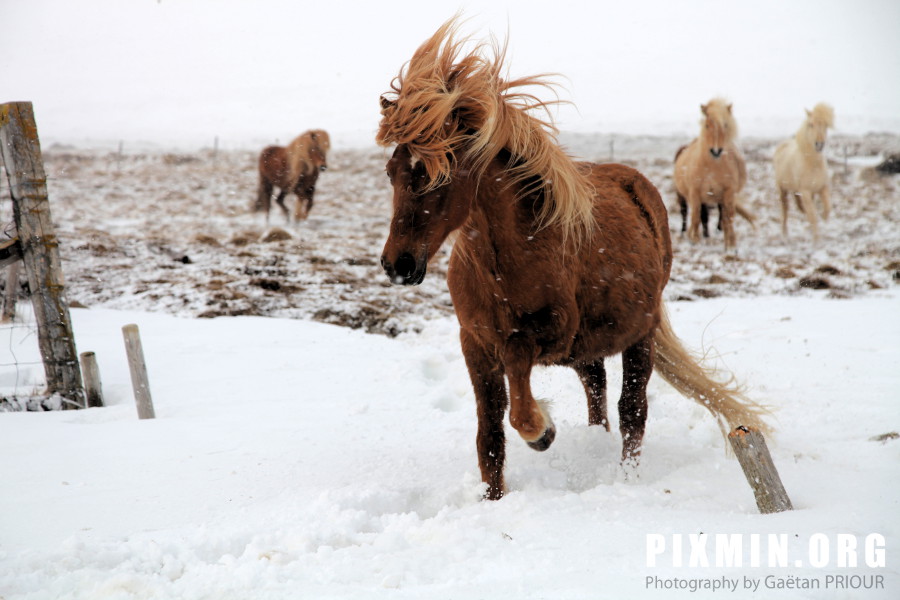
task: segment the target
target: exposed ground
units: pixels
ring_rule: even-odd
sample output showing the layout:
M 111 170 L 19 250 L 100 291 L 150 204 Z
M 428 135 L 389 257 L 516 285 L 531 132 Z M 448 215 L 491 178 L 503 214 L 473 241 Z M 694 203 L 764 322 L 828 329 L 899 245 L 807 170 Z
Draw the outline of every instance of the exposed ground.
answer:
M 75 305 L 162 311 L 186 316 L 257 315 L 316 319 L 389 335 L 419 330 L 429 317 L 453 313 L 444 278 L 449 246 L 438 255 L 423 285 L 408 289 L 389 285 L 378 263 L 390 218 L 390 187 L 383 172 L 387 151 L 333 149 L 329 170 L 321 176 L 310 218 L 297 226 L 287 225 L 280 213 L 273 212 L 269 227 L 262 216 L 248 212 L 256 187 L 256 150 L 185 153 L 122 153 L 55 146 L 44 149 L 52 213 L 60 240 L 69 301 Z M 878 175 L 871 168 L 879 156 L 900 150 L 900 135 L 876 135 L 832 137 L 829 143 L 833 177 L 833 217 L 822 225 L 822 240 L 813 246 L 807 224 L 792 206 L 789 239 L 781 236 L 780 209 L 774 190 L 771 159 L 777 140 L 745 139 L 741 143 L 748 160 L 749 180 L 743 201 L 758 216 L 755 230 L 745 220 L 737 223 L 738 251 L 726 256 L 719 231 L 695 246 L 683 239 L 672 187 L 672 158 L 677 147 L 689 140 L 672 138 L 581 136 L 564 138 L 571 152 L 589 160 L 615 160 L 636 166 L 657 185 L 669 206 L 676 262 L 666 296 L 670 299 L 699 299 L 718 296 L 821 294 L 836 298 L 850 298 L 897 285 L 900 271 L 900 177 Z M 11 221 L 9 201 L 0 205 L 2 222 Z

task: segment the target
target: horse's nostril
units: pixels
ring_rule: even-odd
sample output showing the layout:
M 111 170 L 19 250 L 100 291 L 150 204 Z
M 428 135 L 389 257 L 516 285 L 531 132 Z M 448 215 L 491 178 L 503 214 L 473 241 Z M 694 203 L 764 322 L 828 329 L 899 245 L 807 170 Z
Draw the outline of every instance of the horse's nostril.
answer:
M 711 147 L 710 152 L 714 158 L 718 158 L 721 156 L 722 152 L 722 148 L 712 148 Z
M 417 265 L 414 257 L 408 253 L 403 253 L 398 258 L 394 266 L 394 269 L 397 275 L 405 279 L 410 278 L 415 273 Z

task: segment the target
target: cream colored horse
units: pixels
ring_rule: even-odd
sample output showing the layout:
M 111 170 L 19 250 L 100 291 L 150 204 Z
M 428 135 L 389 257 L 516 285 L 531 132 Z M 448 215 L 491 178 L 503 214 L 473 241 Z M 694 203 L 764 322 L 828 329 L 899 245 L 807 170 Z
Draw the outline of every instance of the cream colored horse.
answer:
M 737 133 L 737 126 L 732 113 L 732 105 L 717 97 L 701 107 L 703 117 L 700 135 L 676 156 L 674 177 L 677 195 L 686 201 L 690 218 L 688 237 L 693 242 L 699 241 L 699 228 L 701 221 L 701 210 L 703 205 L 718 205 L 720 209 L 720 223 L 723 231 L 726 251 L 736 248 L 734 221 L 738 205 L 737 195 L 742 191 L 747 179 L 746 167 L 743 155 L 734 143 Z
M 806 110 L 807 118 L 793 138 L 782 143 L 776 148 L 774 159 L 775 175 L 782 207 L 782 232 L 785 237 L 788 233 L 787 221 L 790 196 L 795 198 L 799 208 L 806 216 L 812 230 L 814 240 L 818 240 L 819 236 L 817 216 L 814 198 L 818 196 L 822 204 L 822 218 L 828 220 L 831 211 L 830 198 L 829 175 L 825 158 L 823 154 L 828 128 L 833 127 L 834 121 L 834 111 L 828 104 L 818 103 L 812 111 Z

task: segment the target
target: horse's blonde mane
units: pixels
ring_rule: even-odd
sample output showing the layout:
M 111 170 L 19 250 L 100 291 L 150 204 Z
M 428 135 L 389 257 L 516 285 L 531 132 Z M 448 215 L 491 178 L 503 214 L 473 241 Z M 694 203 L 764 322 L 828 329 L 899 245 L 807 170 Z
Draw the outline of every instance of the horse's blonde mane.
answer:
M 706 104 L 701 106 L 701 110 L 705 118 L 701 122 L 701 126 L 706 119 L 710 119 L 722 126 L 726 134 L 726 142 L 731 142 L 737 137 L 738 131 L 737 123 L 732 113 L 732 104 L 723 98 L 718 97 L 712 99 Z
M 308 175 L 316 168 L 311 157 L 311 153 L 316 147 L 325 157 L 330 149 L 330 138 L 326 130 L 316 129 L 306 131 L 295 138 L 286 147 L 291 175 L 294 180 L 301 175 Z
M 590 232 L 594 224 L 592 186 L 556 142 L 557 131 L 550 118 L 548 108 L 554 102 L 545 102 L 521 88 L 534 85 L 554 89 L 544 75 L 507 80 L 501 77 L 506 49 L 494 40 L 488 53 L 486 43 L 478 43 L 466 51 L 472 39 L 458 36 L 459 22 L 458 16 L 446 22 L 420 46 L 392 83 L 389 97 L 382 97 L 382 117 L 376 139 L 380 145 L 405 144 L 423 162 L 433 187 L 447 182 L 455 165 L 466 161 L 476 172 L 483 171 L 503 148 L 511 153 L 513 164 L 509 165 L 514 183 L 538 177 L 546 199 L 538 219 L 541 226 L 559 224 L 566 235 L 573 234 L 577 240 Z M 546 119 L 540 119 L 531 114 L 535 109 L 548 111 Z
M 832 107 L 825 103 L 817 103 L 811 112 L 807 110 L 807 120 L 815 124 L 821 124 L 829 128 L 834 128 L 834 111 Z

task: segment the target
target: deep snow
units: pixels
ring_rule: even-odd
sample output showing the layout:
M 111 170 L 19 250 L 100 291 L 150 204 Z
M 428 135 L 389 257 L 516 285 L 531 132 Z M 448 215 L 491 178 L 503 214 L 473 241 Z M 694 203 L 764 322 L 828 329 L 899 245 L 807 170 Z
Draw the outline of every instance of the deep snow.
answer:
M 675 302 L 670 307 L 675 328 L 691 347 L 714 347 L 722 362 L 748 384 L 752 396 L 776 408 L 778 432 L 768 441 L 795 511 L 761 517 L 737 461 L 726 456 L 723 439 L 709 414 L 653 378 L 647 438 L 639 478 L 625 480 L 618 467 L 619 435 L 587 427 L 584 396 L 576 376 L 566 369 L 541 369 L 534 378 L 537 393 L 552 400 L 558 440 L 546 453 L 534 453 L 508 428 L 508 496 L 496 504 L 482 501 L 474 444 L 474 402 L 451 317 L 432 321 L 423 333 L 391 339 L 325 324 L 253 317 L 200 320 L 106 309 L 72 310 L 79 347 L 98 353 L 109 407 L 72 412 L 2 414 L 0 426 L 6 457 L 0 464 L 0 593 L 5 598 L 607 598 L 664 597 L 676 592 L 645 590 L 645 576 L 693 578 L 788 576 L 823 578 L 832 573 L 885 575 L 886 590 L 808 594 L 796 591 L 741 593 L 738 597 L 892 598 L 900 584 L 897 571 L 900 441 L 877 442 L 871 438 L 897 429 L 897 390 L 900 383 L 900 295 L 884 292 L 851 301 L 782 297 Z M 698 533 L 789 534 L 792 555 L 789 568 L 647 567 L 646 534 Z M 131 321 L 141 326 L 157 420 L 137 421 L 119 327 Z M 887 568 L 837 569 L 833 552 L 836 533 L 881 534 L 886 538 Z M 806 561 L 806 542 L 815 532 L 832 536 L 832 557 L 827 568 L 793 567 L 795 557 Z M 614 399 L 621 380 L 616 359 L 609 370 Z

